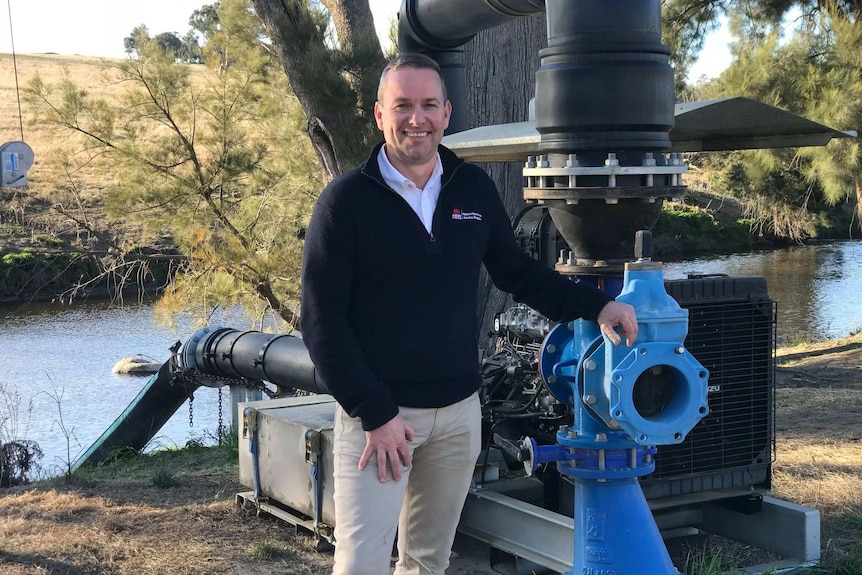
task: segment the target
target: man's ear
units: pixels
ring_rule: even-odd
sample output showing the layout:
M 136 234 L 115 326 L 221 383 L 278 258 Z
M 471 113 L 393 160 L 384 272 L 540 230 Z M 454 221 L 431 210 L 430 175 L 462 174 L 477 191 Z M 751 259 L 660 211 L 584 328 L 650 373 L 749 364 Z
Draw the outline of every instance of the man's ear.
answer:
M 379 101 L 376 101 L 374 105 L 374 115 L 378 129 L 383 130 L 382 113 L 382 109 Z

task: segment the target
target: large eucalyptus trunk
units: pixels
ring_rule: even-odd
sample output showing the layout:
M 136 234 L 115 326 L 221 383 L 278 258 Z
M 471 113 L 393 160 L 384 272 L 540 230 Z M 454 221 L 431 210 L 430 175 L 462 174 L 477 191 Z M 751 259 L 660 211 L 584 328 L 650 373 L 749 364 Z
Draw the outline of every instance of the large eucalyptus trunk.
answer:
M 544 14 L 517 20 L 479 33 L 466 47 L 467 81 L 470 127 L 525 121 L 529 119 L 529 100 L 534 96 L 536 72 L 540 64 L 538 51 L 547 45 L 546 24 Z M 523 164 L 510 162 L 483 165 L 496 183 L 508 213 L 512 216 L 524 206 L 522 175 Z M 479 348 L 488 351 L 494 344 L 486 335 L 492 328 L 494 315 L 512 304 L 511 298 L 494 287 L 487 274 L 483 272 L 478 295 L 478 313 L 480 321 Z
M 272 46 L 306 115 L 309 137 L 328 180 L 355 166 L 367 153 L 372 140 L 378 136 L 372 115 L 373 99 L 379 73 L 385 64 L 371 16 L 368 0 L 328 0 L 324 3 L 333 18 L 341 50 L 334 50 L 326 40 L 325 27 L 307 7 L 304 0 L 250 0 L 272 41 Z

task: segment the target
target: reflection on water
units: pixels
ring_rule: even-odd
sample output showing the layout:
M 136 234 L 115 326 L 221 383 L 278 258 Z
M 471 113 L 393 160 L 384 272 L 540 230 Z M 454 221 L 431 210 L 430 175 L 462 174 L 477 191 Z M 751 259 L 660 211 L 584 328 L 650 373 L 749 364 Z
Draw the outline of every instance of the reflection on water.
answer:
M 5 390 L 5 397 L 17 390 L 22 399 L 18 412 L 18 436 L 36 440 L 46 454 L 41 464 L 51 475 L 63 468 L 66 461 L 73 461 L 99 437 L 137 395 L 149 378 L 112 374 L 112 368 L 120 358 L 140 353 L 163 362 L 170 356 L 169 347 L 178 340 L 184 341 L 194 333 L 195 327 L 186 321 L 173 328 L 155 326 L 151 317 L 152 305 L 116 307 L 104 302 L 68 305 L 34 304 L 18 308 L 0 308 L 0 384 Z M 211 442 L 218 423 L 218 390 L 203 387 L 194 393 L 192 428 L 189 424 L 188 402 L 178 410 L 152 442 L 153 446 L 182 446 L 191 438 Z M 236 317 L 223 317 L 213 323 L 246 328 L 249 322 L 236 313 Z M 224 425 L 229 424 L 229 398 L 226 388 L 224 392 Z M 68 447 L 71 457 L 67 456 L 67 442 L 61 427 L 61 415 L 63 427 L 72 433 Z M 52 396 L 61 397 L 60 410 Z M 33 404 L 29 419 L 27 406 Z
M 844 337 L 862 328 L 862 304 L 858 295 L 862 289 L 862 242 L 856 241 L 787 248 L 780 250 L 720 256 L 665 264 L 665 277 L 669 279 L 683 278 L 690 273 L 710 274 L 723 273 L 732 276 L 753 276 L 767 278 L 770 297 L 778 303 L 778 334 L 780 342 L 797 342 Z
M 168 349 L 176 340 L 186 341 L 196 329 L 187 322 L 172 328 L 157 327 L 151 320 L 151 305 L 116 307 L 103 303 L 85 303 L 72 306 L 32 305 L 16 308 L 0 308 L 0 384 L 8 390 L 0 396 L 1 403 L 11 390 L 17 390 L 24 400 L 18 419 L 20 436 L 38 441 L 45 452 L 43 467 L 55 474 L 63 461 L 72 460 L 90 446 L 139 392 L 146 379 L 112 374 L 112 366 L 123 357 L 140 353 L 165 362 L 169 355 Z M 767 277 L 770 296 L 779 303 L 779 340 L 792 341 L 842 337 L 862 327 L 862 308 L 858 295 L 862 288 L 862 242 L 848 242 L 700 259 L 666 264 L 665 274 L 668 279 L 682 278 L 691 273 Z M 194 394 L 194 427 L 190 428 L 188 408 L 180 408 L 154 441 L 155 445 L 182 445 L 191 438 L 201 439 L 216 429 L 218 418 L 218 391 L 204 387 Z M 62 393 L 61 407 L 63 423 L 72 433 L 70 444 L 71 459 L 66 454 L 66 441 L 59 424 L 60 413 L 48 393 Z M 211 324 L 247 329 L 250 322 L 239 314 L 214 319 Z M 32 417 L 27 421 L 25 405 L 32 401 Z M 229 420 L 227 413 L 228 397 L 225 389 L 225 425 Z M 4 409 L 0 402 L 0 419 Z M 9 432 L 0 425 L 0 432 Z

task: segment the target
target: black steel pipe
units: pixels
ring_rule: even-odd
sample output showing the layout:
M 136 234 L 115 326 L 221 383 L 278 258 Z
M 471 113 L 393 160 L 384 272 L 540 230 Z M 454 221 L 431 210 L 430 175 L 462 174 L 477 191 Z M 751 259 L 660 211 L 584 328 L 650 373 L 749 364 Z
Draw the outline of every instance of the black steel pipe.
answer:
M 545 10 L 545 0 L 404 0 L 399 13 L 399 41 L 403 32 L 409 34 L 415 41 L 426 48 L 434 49 L 449 48 L 463 45 L 471 39 L 477 32 L 500 25 L 513 19 L 539 14 Z
M 184 367 L 193 369 L 206 375 L 234 378 L 243 378 L 267 381 L 281 387 L 288 387 L 316 393 L 330 393 L 325 385 L 316 378 L 316 370 L 301 339 L 292 335 L 272 334 L 255 331 L 242 331 L 229 328 L 207 327 L 195 333 L 184 346 L 181 355 Z
M 598 165 L 607 151 L 661 151 L 670 149 L 670 132 L 673 127 L 675 102 L 673 70 L 669 63 L 670 49 L 661 43 L 661 0 L 547 0 L 548 47 L 540 52 L 541 64 L 536 76 L 536 127 L 541 136 L 540 150 L 544 152 L 594 152 Z
M 454 106 L 446 134 L 463 131 L 469 128 L 469 113 L 467 107 L 464 45 L 478 32 L 504 23 L 513 19 L 539 14 L 544 10 L 544 0 L 403 0 L 399 15 L 398 47 L 400 52 L 418 52 L 428 55 L 440 65 L 449 100 Z

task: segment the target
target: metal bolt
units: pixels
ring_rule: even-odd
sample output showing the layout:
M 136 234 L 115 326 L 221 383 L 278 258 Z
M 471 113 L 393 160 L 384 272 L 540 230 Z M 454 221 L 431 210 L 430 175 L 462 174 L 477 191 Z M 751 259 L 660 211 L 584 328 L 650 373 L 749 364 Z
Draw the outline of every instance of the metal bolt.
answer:
M 536 166 L 536 160 L 535 156 L 529 155 L 525 164 L 525 168 L 535 168 Z
M 570 167 L 577 167 L 579 166 L 579 162 L 576 154 L 570 154 L 568 155 L 567 166 Z
M 556 352 L 556 346 L 553 344 L 548 344 L 546 347 L 546 352 L 549 354 L 555 354 Z
M 570 430 L 569 432 L 568 430 L 567 436 L 572 439 L 576 439 L 578 436 L 578 432 L 575 430 Z
M 600 433 L 596 434 L 595 439 L 598 442 L 606 442 L 607 440 L 607 435 L 603 433 Z
M 605 162 L 606 167 L 607 166 L 612 166 L 619 165 L 619 161 L 616 156 L 616 153 L 609 153 Z
M 592 394 L 588 394 L 583 397 L 584 402 L 588 405 L 595 405 L 597 401 L 596 395 Z
M 654 166 L 656 165 L 656 161 L 652 152 L 645 153 L 645 157 L 642 163 L 643 166 Z
M 538 167 L 543 168 L 547 168 L 549 167 L 548 156 L 546 155 L 539 155 L 538 158 Z
M 593 371 L 595 370 L 597 366 L 595 361 L 593 360 L 587 360 L 584 364 L 584 368 L 589 371 Z
M 678 346 L 680 347 L 676 347 L 674 351 L 675 351 L 676 354 L 682 354 L 685 352 L 685 348 L 682 346 Z
M 609 423 L 609 426 L 613 429 L 619 429 L 620 427 L 620 425 L 618 421 L 614 419 L 611 419 Z

